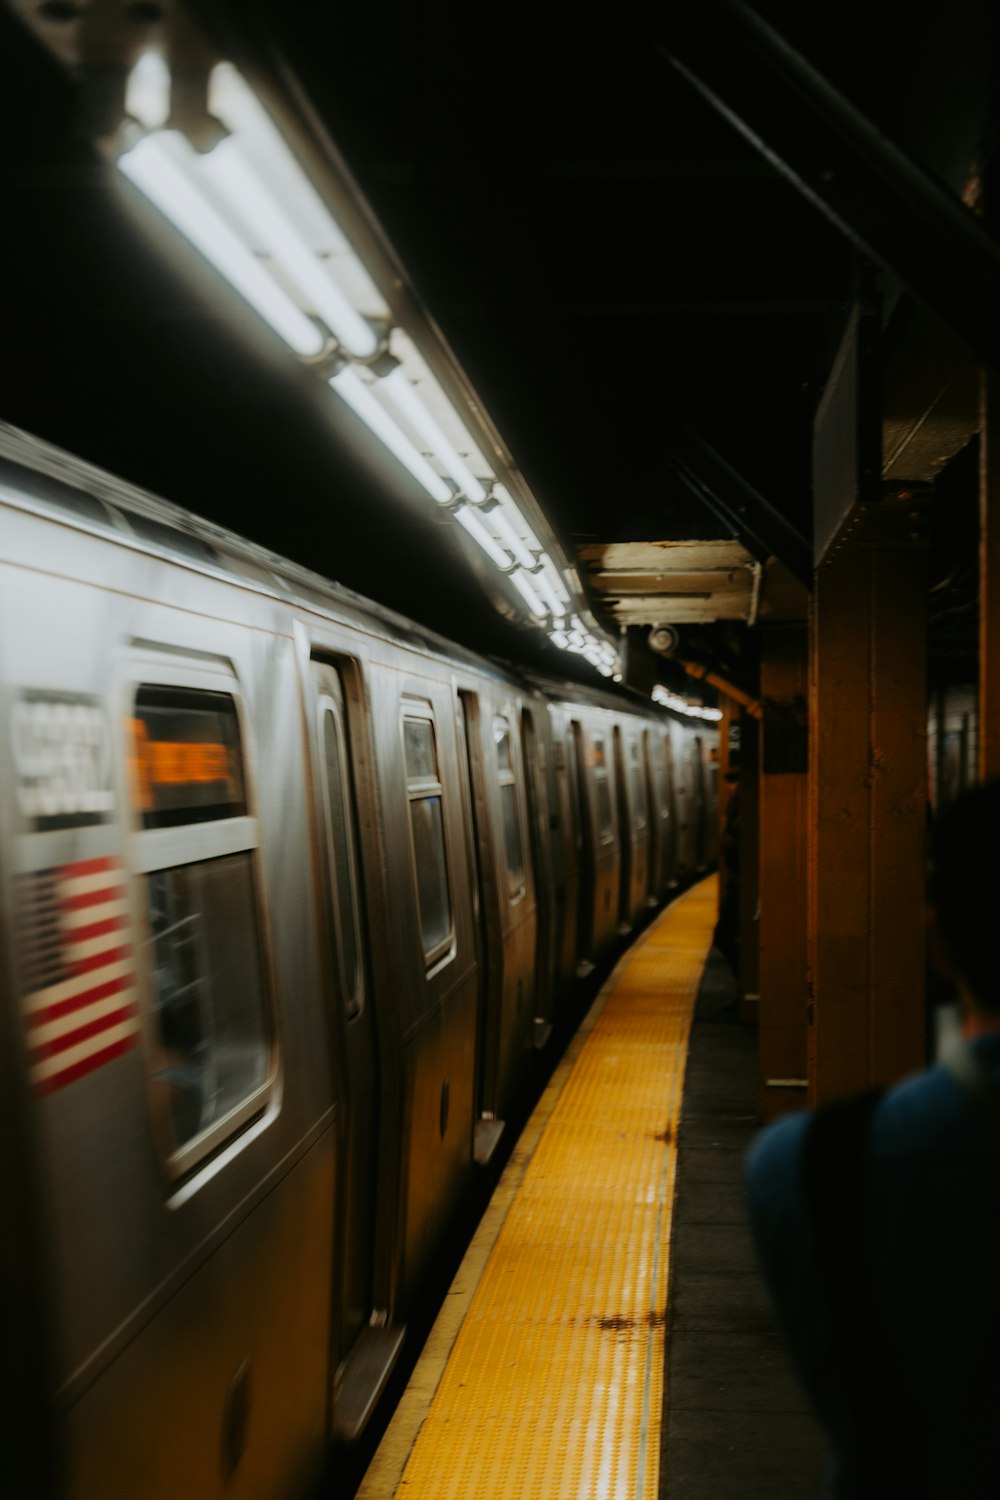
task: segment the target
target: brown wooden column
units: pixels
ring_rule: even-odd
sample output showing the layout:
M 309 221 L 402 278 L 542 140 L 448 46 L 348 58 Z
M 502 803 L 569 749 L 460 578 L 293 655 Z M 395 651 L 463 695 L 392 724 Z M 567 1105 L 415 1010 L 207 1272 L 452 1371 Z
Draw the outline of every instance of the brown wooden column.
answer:
M 809 1059 L 810 1098 L 815 1103 L 900 1076 L 924 1064 L 924 946 L 923 927 L 926 818 L 926 666 L 924 513 L 917 495 L 906 489 L 888 493 L 874 505 L 857 505 L 835 535 L 816 573 L 810 624 L 809 966 L 812 996 Z
M 761 696 L 764 704 L 763 743 L 759 782 L 759 814 L 762 831 L 759 865 L 759 1071 L 758 1114 L 764 1121 L 807 1102 L 807 871 L 808 751 L 807 722 L 808 674 L 807 627 L 803 622 L 761 626 Z
M 980 780 L 1000 774 L 1000 378 L 985 372 L 981 376 L 980 425 L 980 560 L 979 583 L 979 713 L 978 768 Z

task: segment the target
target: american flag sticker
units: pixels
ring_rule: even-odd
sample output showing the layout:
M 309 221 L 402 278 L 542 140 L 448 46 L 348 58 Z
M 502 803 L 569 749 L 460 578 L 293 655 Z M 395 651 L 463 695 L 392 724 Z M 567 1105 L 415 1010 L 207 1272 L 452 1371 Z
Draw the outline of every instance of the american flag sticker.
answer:
M 24 978 L 23 1010 L 26 1023 L 29 1075 L 36 1093 L 52 1093 L 128 1051 L 137 1041 L 139 1026 L 135 1003 L 134 976 L 124 873 L 120 861 L 110 856 L 42 869 L 17 878 L 19 932 Z

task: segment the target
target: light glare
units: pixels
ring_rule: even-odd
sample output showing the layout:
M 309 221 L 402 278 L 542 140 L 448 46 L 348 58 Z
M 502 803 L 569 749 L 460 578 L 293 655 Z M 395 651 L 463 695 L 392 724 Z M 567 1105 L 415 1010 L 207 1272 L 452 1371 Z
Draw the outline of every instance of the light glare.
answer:
M 330 385 L 431 496 L 439 502 L 452 499 L 453 495 L 448 485 L 432 468 L 376 400 L 351 367 L 346 366 L 328 381 Z
M 325 341 L 320 329 L 298 308 L 265 271 L 194 184 L 192 178 L 196 165 L 195 153 L 184 137 L 173 131 L 161 131 L 143 138 L 117 162 L 120 170 L 170 220 L 297 354 L 308 357 L 320 353 Z
M 454 511 L 455 518 L 488 556 L 498 569 L 506 572 L 511 566 L 512 559 L 498 544 L 490 534 L 479 514 L 469 504 L 463 504 Z
M 476 502 L 486 499 L 486 490 L 465 461 L 450 442 L 444 432 L 421 400 L 401 366 L 397 366 L 382 382 L 384 389 L 400 413 L 420 435 L 467 498 Z
M 237 140 L 229 136 L 199 161 L 200 172 L 237 218 L 243 220 L 253 237 L 284 270 L 340 343 L 354 355 L 367 358 L 377 350 L 377 341 L 373 330 L 334 283 L 312 250 L 307 246 L 286 216 L 279 204 L 244 158 Z

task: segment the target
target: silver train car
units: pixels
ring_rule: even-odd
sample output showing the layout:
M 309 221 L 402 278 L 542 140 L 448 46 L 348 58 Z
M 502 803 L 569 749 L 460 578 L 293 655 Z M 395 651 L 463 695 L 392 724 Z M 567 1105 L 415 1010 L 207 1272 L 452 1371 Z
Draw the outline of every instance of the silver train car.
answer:
M 617 696 L 504 671 L 251 544 L 8 428 L 0 428 L 0 690 L 6 749 L 0 761 L 0 1167 L 2 1178 L 3 1455 L 12 1495 L 263 1500 L 308 1494 L 331 1446 L 361 1432 L 403 1341 L 407 1311 L 479 1163 L 487 1161 L 531 1061 L 575 981 L 680 880 L 714 856 L 713 731 Z

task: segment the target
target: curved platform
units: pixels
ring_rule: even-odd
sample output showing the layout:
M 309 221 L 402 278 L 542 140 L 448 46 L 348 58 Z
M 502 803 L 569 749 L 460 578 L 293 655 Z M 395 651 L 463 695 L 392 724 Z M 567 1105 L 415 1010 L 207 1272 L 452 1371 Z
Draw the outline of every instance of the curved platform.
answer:
M 523 1497 L 655 1500 L 658 1482 L 666 1311 L 679 1117 L 688 1039 L 696 996 L 716 917 L 716 880 L 710 877 L 672 903 L 628 951 L 599 995 L 511 1158 L 392 1424 L 357 1495 L 363 1500 L 384 1500 L 398 1493 L 414 1500 L 518 1500 Z

